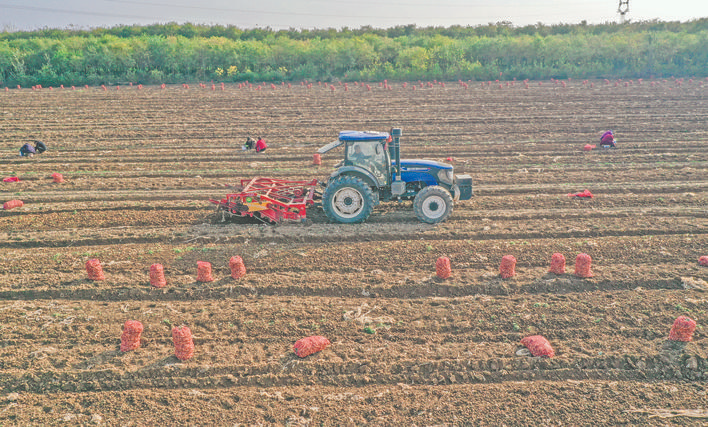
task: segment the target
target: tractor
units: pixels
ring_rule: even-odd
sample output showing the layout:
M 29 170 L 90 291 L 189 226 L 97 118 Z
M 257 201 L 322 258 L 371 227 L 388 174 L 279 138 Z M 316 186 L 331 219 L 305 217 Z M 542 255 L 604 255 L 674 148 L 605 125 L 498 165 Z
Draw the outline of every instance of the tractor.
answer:
M 452 165 L 430 160 L 400 160 L 400 139 L 402 132 L 400 128 L 394 128 L 389 132 L 341 131 L 338 139 L 320 148 L 317 153 L 322 154 L 344 145 L 344 158 L 327 181 L 322 196 L 322 207 L 329 220 L 342 223 L 358 223 L 366 220 L 380 201 L 390 201 L 413 200 L 413 207 L 416 217 L 421 221 L 432 224 L 438 223 L 448 218 L 452 212 L 454 201 L 469 200 L 473 196 L 472 179 L 469 175 L 454 175 Z

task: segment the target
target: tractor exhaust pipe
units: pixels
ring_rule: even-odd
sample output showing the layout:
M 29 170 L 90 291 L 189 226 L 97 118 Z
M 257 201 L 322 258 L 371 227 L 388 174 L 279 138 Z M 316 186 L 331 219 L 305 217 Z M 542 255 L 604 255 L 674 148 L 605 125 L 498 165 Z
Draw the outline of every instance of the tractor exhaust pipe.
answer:
M 395 161 L 395 175 L 394 180 L 391 185 L 391 191 L 392 195 L 396 196 L 404 194 L 405 190 L 405 184 L 402 180 L 401 170 L 400 147 L 400 138 L 402 134 L 402 128 L 392 128 L 391 132 L 392 140 L 392 145 Z

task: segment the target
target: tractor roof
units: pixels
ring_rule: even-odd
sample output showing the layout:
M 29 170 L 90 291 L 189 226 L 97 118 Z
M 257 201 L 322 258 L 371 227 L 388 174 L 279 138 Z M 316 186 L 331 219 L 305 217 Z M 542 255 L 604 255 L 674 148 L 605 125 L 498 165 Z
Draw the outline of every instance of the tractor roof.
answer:
M 389 133 L 385 132 L 363 131 L 341 131 L 338 139 L 322 147 L 317 151 L 319 154 L 323 154 L 342 145 L 346 142 L 351 141 L 367 141 L 384 140 L 389 138 Z
M 380 140 L 389 138 L 389 134 L 386 132 L 362 131 L 341 131 L 339 135 L 339 141 L 359 141 Z

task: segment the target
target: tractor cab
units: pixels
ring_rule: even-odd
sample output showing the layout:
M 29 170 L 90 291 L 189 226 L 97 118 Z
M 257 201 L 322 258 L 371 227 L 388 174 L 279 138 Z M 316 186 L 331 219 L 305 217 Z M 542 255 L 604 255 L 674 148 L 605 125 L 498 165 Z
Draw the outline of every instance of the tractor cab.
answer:
M 379 184 L 385 185 L 389 184 L 391 162 L 388 151 L 386 140 L 355 140 L 346 142 L 344 166 L 358 167 L 365 170 L 375 177 Z
M 391 140 L 389 133 L 383 132 L 359 131 L 341 131 L 338 139 L 319 149 L 318 153 L 323 154 L 337 147 L 345 146 L 344 160 L 340 167 L 334 172 L 333 176 L 342 174 L 357 175 L 374 187 L 386 187 L 391 184 L 392 168 L 388 144 Z

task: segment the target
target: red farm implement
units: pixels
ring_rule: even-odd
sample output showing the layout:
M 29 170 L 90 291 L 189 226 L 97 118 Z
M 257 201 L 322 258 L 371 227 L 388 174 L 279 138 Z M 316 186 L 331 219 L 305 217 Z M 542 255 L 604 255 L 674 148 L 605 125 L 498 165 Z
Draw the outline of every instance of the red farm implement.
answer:
M 304 221 L 306 217 L 306 207 L 314 205 L 313 197 L 318 182 L 316 179 L 311 181 L 297 181 L 259 177 L 248 180 L 241 180 L 242 190 L 237 193 L 227 194 L 226 198 L 219 200 L 210 199 L 210 202 L 217 204 L 219 210 L 234 215 L 255 217 L 277 223 L 285 221 Z

